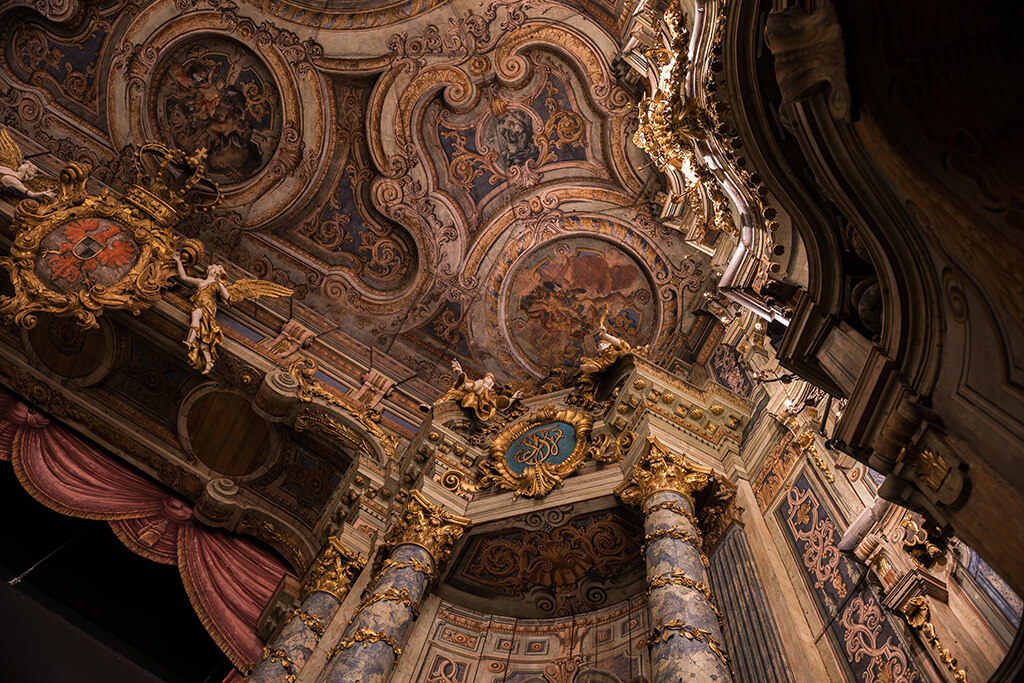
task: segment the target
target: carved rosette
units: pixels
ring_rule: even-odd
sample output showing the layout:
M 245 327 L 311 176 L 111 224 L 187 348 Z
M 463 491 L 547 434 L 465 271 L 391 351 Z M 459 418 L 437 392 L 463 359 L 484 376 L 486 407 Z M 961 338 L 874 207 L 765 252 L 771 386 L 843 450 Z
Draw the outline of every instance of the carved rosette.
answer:
M 640 507 L 653 493 L 664 490 L 677 492 L 689 499 L 692 506 L 694 494 L 704 489 L 711 481 L 713 472 L 711 468 L 701 466 L 688 460 L 682 455 L 666 448 L 655 437 L 648 437 L 648 448 L 646 453 L 634 467 L 627 479 L 615 489 L 615 493 L 624 504 Z
M 459 540 L 471 525 L 470 519 L 453 515 L 441 507 L 430 502 L 418 491 L 413 491 L 401 519 L 386 533 L 385 542 L 392 549 L 405 544 L 417 545 L 427 551 L 435 561 L 436 568 L 439 572 L 450 558 L 453 545 Z
M 327 593 L 333 596 L 340 602 L 345 598 L 356 576 L 365 565 L 366 559 L 349 549 L 336 538 L 331 537 L 328 545 L 321 553 L 307 572 L 303 585 L 300 597 L 303 600 L 312 593 L 317 591 Z

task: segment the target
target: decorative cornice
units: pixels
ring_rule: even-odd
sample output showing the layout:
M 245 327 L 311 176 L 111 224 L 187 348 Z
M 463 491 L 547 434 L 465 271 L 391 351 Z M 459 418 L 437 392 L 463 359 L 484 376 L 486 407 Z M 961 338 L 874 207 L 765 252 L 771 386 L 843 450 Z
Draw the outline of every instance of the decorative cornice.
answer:
M 304 600 L 310 594 L 317 591 L 327 593 L 342 601 L 350 589 L 354 578 L 365 565 L 366 559 L 345 547 L 336 537 L 331 537 L 327 546 L 307 572 L 300 597 Z
M 615 494 L 625 504 L 639 507 L 656 491 L 672 491 L 682 494 L 693 503 L 693 495 L 707 486 L 711 482 L 712 469 L 698 465 L 690 461 L 684 456 L 668 449 L 653 437 L 648 437 L 648 448 L 646 453 L 634 467 L 628 478 L 615 489 Z
M 400 545 L 409 544 L 420 546 L 430 554 L 439 570 L 450 560 L 452 547 L 471 525 L 470 519 L 453 515 L 441 507 L 430 502 L 418 491 L 413 491 L 401 519 L 386 533 L 385 542 L 392 549 Z

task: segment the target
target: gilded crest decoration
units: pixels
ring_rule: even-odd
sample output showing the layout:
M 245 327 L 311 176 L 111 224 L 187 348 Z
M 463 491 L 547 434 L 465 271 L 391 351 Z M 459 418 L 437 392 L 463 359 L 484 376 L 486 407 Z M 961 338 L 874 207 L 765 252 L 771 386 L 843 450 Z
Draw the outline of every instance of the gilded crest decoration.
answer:
M 592 421 L 586 414 L 572 410 L 558 410 L 552 406 L 545 406 L 533 414 L 503 430 L 495 439 L 489 453 L 489 459 L 480 464 L 493 484 L 513 491 L 513 496 L 543 497 L 555 487 L 563 485 L 565 479 L 582 465 L 585 459 L 587 439 L 592 428 Z
M 39 313 L 75 318 L 82 327 L 91 328 L 105 309 L 122 309 L 137 314 L 153 305 L 176 272 L 176 257 L 195 264 L 202 257 L 203 249 L 199 240 L 181 238 L 167 228 L 197 206 L 194 190 L 204 185 L 212 193 L 202 202 L 207 208 L 217 201 L 218 189 L 205 176 L 202 152 L 191 156 L 153 143 L 139 148 L 138 159 L 140 165 L 145 154 L 158 158 L 158 168 L 146 187 L 134 185 L 123 200 L 110 193 L 87 194 L 85 187 L 91 170 L 88 165 L 72 163 L 60 172 L 53 200 L 43 203 L 30 199 L 18 204 L 13 221 L 16 232 L 10 256 L 0 259 L 0 266 L 8 271 L 14 290 L 13 296 L 0 298 L 0 315 L 6 323 L 31 328 L 37 323 Z

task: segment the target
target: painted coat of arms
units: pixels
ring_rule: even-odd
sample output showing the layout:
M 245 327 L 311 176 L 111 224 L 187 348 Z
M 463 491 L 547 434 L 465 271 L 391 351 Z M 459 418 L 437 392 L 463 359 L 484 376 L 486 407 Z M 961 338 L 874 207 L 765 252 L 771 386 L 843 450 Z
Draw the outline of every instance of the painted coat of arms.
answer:
M 123 200 L 107 192 L 87 195 L 85 188 L 90 168 L 73 162 L 60 172 L 55 197 L 42 202 L 31 199 L 19 203 L 13 219 L 17 234 L 12 245 L 10 257 L 0 259 L 0 266 L 8 272 L 14 292 L 12 296 L 0 297 L 0 317 L 7 323 L 32 328 L 40 313 L 74 318 L 84 327 L 95 327 L 103 309 L 125 309 L 137 314 L 159 300 L 163 288 L 177 272 L 175 255 L 193 264 L 202 258 L 202 245 L 196 240 L 181 238 L 169 229 L 190 208 L 184 196 L 205 178 L 201 154 L 186 158 L 184 153 L 158 145 L 144 145 L 138 154 L 154 154 L 159 160 L 160 173 L 145 186 L 134 185 Z M 167 177 L 169 167 L 184 169 L 176 183 Z M 220 191 L 210 182 L 215 197 Z

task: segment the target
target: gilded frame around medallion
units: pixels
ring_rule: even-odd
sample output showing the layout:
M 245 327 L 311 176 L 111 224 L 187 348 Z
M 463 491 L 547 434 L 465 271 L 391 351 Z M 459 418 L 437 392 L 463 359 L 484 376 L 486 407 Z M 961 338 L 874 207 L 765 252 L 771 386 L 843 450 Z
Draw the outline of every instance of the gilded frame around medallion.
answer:
M 532 497 L 543 497 L 555 487 L 563 485 L 565 479 L 579 468 L 585 460 L 588 438 L 593 426 L 591 418 L 584 413 L 568 409 L 559 410 L 548 404 L 519 421 L 507 427 L 498 434 L 489 450 L 489 459 L 483 462 L 480 467 L 487 473 L 486 477 L 494 484 L 513 491 L 514 498 L 524 495 Z M 553 422 L 565 422 L 574 428 L 575 444 L 572 453 L 562 462 L 553 465 L 543 462 L 525 467 L 523 473 L 516 473 L 508 465 L 506 456 L 510 448 L 517 439 L 532 429 Z

